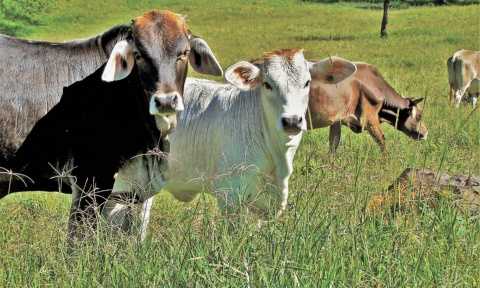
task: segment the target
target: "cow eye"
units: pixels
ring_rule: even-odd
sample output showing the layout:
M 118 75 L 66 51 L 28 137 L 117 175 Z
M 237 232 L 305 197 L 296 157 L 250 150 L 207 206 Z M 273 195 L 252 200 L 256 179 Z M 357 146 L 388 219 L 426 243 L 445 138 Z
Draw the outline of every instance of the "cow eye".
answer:
M 305 85 L 304 88 L 308 88 L 310 86 L 311 82 L 312 81 L 308 80 Z
M 189 56 L 190 52 L 190 50 L 188 49 L 184 51 L 183 56 Z
M 133 55 L 136 61 L 137 60 L 138 60 L 142 58 L 142 57 L 139 52 L 134 52 Z
M 265 89 L 270 90 L 272 90 L 272 88 L 270 84 L 266 82 L 264 82 L 263 85 L 265 88 Z

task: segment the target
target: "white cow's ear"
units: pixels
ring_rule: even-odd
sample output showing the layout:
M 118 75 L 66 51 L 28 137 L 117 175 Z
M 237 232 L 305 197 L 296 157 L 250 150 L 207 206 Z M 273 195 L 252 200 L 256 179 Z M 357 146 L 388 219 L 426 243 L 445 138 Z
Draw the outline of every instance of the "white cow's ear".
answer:
M 351 75 L 355 73 L 356 67 L 353 63 L 347 60 L 337 57 L 329 57 L 315 63 L 311 64 L 310 71 L 312 78 L 312 82 L 317 81 L 326 84 L 336 84 L 342 81 Z
M 223 76 L 223 71 L 221 67 L 207 43 L 203 39 L 196 37 L 190 40 L 190 44 L 191 50 L 188 59 L 193 69 L 199 73 L 207 75 L 218 76 Z
M 122 40 L 115 45 L 111 53 L 103 72 L 102 77 L 101 77 L 103 81 L 110 82 L 120 80 L 126 78 L 130 74 L 132 70 L 134 65 L 133 48 L 133 44 L 125 40 Z
M 228 68 L 225 74 L 226 80 L 239 88 L 244 90 L 248 90 L 252 89 L 256 87 L 260 84 L 260 70 L 257 66 L 245 61 L 241 61 Z

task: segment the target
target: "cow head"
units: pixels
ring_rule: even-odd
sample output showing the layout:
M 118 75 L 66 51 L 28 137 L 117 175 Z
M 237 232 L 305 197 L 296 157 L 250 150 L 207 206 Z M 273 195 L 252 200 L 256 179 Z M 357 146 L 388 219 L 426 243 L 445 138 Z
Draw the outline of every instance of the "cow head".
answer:
M 408 136 L 414 139 L 419 140 L 426 140 L 428 133 L 426 126 L 422 119 L 422 115 L 423 111 L 417 104 L 421 102 L 423 98 L 416 99 L 414 98 L 405 98 L 408 102 L 408 108 L 402 109 L 399 112 L 398 121 L 397 126 L 399 130 L 403 132 Z
M 113 49 L 103 72 L 102 79 L 108 82 L 123 79 L 133 72 L 138 74 L 138 78 L 144 90 L 150 104 L 150 114 L 155 115 L 168 116 L 183 110 L 183 89 L 189 61 L 196 71 L 203 74 L 221 76 L 223 72 L 207 43 L 194 35 L 187 28 L 185 17 L 168 11 L 159 10 L 146 13 L 132 21 L 131 30 L 131 35 L 125 40 L 118 42 Z
M 286 49 L 265 53 L 263 59 L 252 63 L 241 61 L 228 68 L 225 75 L 227 80 L 241 89 L 248 90 L 256 88 L 260 88 L 263 106 L 268 123 L 275 123 L 277 130 L 293 136 L 308 128 L 305 119 L 305 115 L 308 103 L 310 86 L 311 82 L 317 81 L 330 84 L 338 83 L 355 72 L 356 67 L 353 63 L 337 57 L 327 58 L 315 63 L 311 63 L 305 60 L 302 49 Z
M 397 129 L 401 131 L 413 139 L 418 140 L 426 140 L 428 133 L 426 126 L 422 119 L 422 115 L 423 111 L 417 104 L 421 102 L 423 98 L 416 99 L 414 98 L 404 98 L 407 102 L 407 106 L 404 108 L 398 108 L 398 113 L 387 109 L 382 109 L 381 114 L 387 113 L 397 117 L 396 120 Z M 390 123 L 391 125 L 395 125 L 394 120 L 390 121 L 383 120 L 389 117 L 386 117 L 381 117 L 380 121 Z

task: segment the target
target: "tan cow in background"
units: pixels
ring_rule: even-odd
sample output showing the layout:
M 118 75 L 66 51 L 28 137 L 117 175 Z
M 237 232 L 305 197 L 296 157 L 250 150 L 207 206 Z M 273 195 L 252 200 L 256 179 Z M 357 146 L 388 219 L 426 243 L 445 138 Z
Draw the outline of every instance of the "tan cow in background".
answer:
M 312 83 L 310 91 L 309 110 L 311 117 L 307 117 L 307 123 L 310 129 L 330 127 L 329 139 L 331 152 L 334 152 L 339 144 L 341 133 L 341 124 L 346 126 L 356 133 L 360 133 L 365 130 L 376 140 L 382 150 L 386 150 L 385 139 L 380 124 L 386 122 L 415 140 L 427 139 L 427 129 L 422 119 L 422 109 L 416 105 L 424 99 L 405 98 L 391 87 L 384 79 L 377 68 L 366 63 L 354 62 L 357 68 L 356 73 L 336 85 L 329 85 Z
M 480 51 L 461 50 L 456 52 L 448 59 L 447 63 L 450 89 L 450 101 L 452 104 L 455 98 L 455 107 L 458 109 L 461 99 L 466 91 L 472 98 L 472 105 L 475 106 L 477 100 L 480 94 L 480 78 L 479 74 L 480 58 Z

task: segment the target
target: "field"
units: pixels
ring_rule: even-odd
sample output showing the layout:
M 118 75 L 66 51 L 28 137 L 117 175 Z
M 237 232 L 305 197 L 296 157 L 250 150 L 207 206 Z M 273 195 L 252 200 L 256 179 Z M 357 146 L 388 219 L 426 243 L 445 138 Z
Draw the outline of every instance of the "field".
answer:
M 449 105 L 446 59 L 459 49 L 480 50 L 480 6 L 421 7 L 390 11 L 388 39 L 380 39 L 381 10 L 369 9 L 370 5 L 363 3 L 322 4 L 306 1 L 218 1 L 154 1 L 55 1 L 33 17 L 35 21 L 20 19 L 16 27 L 11 20 L 0 19 L 15 33 L 29 39 L 61 41 L 90 37 L 118 24 L 125 23 L 149 10 L 165 9 L 188 15 L 190 29 L 207 41 L 224 69 L 241 60 L 252 60 L 273 49 L 303 47 L 306 57 L 319 59 L 332 55 L 376 65 L 393 88 L 405 95 L 425 98 L 421 105 L 429 132 L 427 141 L 415 141 L 389 126 L 383 125 L 388 151 L 383 154 L 368 133 L 354 134 L 344 127 L 339 151 L 333 156 L 328 154 L 328 129 L 305 132 L 294 162 L 295 170 L 290 182 L 290 194 L 286 213 L 258 231 L 248 218 L 233 232 L 218 210 L 215 198 L 203 193 L 194 202 L 185 204 L 164 193 L 156 195 L 146 242 L 139 245 L 134 236 L 102 235 L 71 255 L 66 254 L 66 231 L 70 196 L 56 193 L 19 193 L 0 200 L 0 287 L 351 287 L 480 287 L 480 213 L 459 208 L 449 197 L 442 197 L 434 209 L 420 196 L 413 200 L 420 209 L 414 209 L 407 205 L 396 214 L 388 206 L 371 212 L 369 203 L 376 196 L 385 194 L 389 185 L 408 167 L 423 168 L 450 174 L 480 174 L 480 111 L 464 101 L 458 110 Z M 203 78 L 191 70 L 190 76 Z M 221 77 L 210 79 L 224 81 Z

